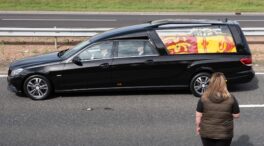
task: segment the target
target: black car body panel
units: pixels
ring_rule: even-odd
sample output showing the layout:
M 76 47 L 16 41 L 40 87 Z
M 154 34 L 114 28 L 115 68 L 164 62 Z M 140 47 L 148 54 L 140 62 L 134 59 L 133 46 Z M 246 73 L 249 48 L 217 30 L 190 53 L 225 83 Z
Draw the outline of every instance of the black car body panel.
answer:
M 58 57 L 58 52 L 54 52 L 52 53 L 47 54 L 36 56 L 35 56 L 23 59 L 16 61 L 10 65 L 10 69 L 12 70 L 16 68 L 25 68 L 33 66 L 42 65 L 51 63 L 58 62 L 62 61 L 62 59 Z
M 241 58 L 250 58 L 251 54 L 247 43 L 242 31 L 236 21 L 228 21 L 224 22 L 220 21 L 196 20 L 161 20 L 148 23 L 115 29 L 100 34 L 93 37 L 81 48 L 67 58 L 60 57 L 57 52 L 28 58 L 16 61 L 10 65 L 8 76 L 9 88 L 15 92 L 23 92 L 23 85 L 26 78 L 32 75 L 37 74 L 43 75 L 49 79 L 55 92 L 104 89 L 152 88 L 171 87 L 189 87 L 191 79 L 199 72 L 205 72 L 209 73 L 218 72 L 223 72 L 226 76 L 229 83 L 241 83 L 248 82 L 255 76 L 251 66 L 241 63 Z M 203 26 L 216 26 L 220 25 L 227 26 L 232 34 L 237 51 L 236 53 L 221 53 L 199 54 L 184 54 L 170 55 L 164 44 L 155 30 L 169 30 L 175 28 L 187 28 L 195 26 L 199 28 Z M 107 41 L 112 42 L 111 51 L 111 57 L 106 59 L 96 59 L 85 61 L 81 61 L 79 65 L 74 62 L 74 59 L 87 50 L 92 46 Z M 118 57 L 119 43 L 123 41 L 134 41 L 143 42 L 143 44 L 148 44 L 148 49 L 155 51 L 150 55 L 140 56 L 122 57 Z M 19 75 L 11 76 L 11 72 L 22 67 L 24 69 Z M 99 50 L 95 47 L 94 52 Z

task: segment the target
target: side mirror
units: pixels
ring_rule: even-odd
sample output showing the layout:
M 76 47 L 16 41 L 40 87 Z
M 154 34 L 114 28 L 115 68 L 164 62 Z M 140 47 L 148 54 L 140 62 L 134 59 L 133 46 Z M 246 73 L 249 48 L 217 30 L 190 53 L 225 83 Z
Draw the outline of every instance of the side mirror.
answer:
M 76 64 L 77 65 L 82 66 L 82 63 L 80 58 L 78 57 L 80 56 L 77 56 L 73 58 L 72 62 Z

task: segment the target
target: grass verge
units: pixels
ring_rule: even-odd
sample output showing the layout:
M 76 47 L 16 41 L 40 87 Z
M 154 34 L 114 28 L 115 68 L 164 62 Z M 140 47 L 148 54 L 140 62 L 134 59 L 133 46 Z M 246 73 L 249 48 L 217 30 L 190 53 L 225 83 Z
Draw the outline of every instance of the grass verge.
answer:
M 192 12 L 196 11 L 203 12 L 264 12 L 264 0 L 162 0 L 164 1 L 158 0 L 55 0 L 57 1 L 51 0 L 0 0 L 0 10 L 23 10 L 28 11 L 32 10 L 51 11 L 112 11 L 116 12 L 117 11 L 150 11 L 173 12 L 181 11 L 188 12 Z

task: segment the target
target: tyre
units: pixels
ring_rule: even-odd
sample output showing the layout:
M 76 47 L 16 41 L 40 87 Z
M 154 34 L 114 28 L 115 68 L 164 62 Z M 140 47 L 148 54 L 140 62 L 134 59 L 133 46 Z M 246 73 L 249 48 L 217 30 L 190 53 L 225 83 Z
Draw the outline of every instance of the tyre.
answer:
M 34 100 L 41 100 L 46 99 L 50 96 L 51 92 L 51 85 L 48 79 L 45 77 L 41 75 L 33 75 L 29 77 L 25 80 L 23 87 L 25 94 L 29 97 Z
M 211 76 L 211 74 L 205 72 L 201 72 L 201 73 L 196 74 L 192 79 L 190 83 L 190 89 L 193 95 L 197 97 L 201 97 L 202 95 L 205 91 L 206 90 L 209 83 L 209 80 Z

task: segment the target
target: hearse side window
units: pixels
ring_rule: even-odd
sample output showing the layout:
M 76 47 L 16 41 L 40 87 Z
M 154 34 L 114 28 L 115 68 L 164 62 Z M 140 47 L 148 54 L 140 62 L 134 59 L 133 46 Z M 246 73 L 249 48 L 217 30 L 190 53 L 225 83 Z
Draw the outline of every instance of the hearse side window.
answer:
M 137 41 L 133 41 L 129 40 L 131 41 L 120 41 L 118 42 L 117 57 L 138 57 L 143 56 L 156 55 L 157 53 L 151 46 L 148 41 L 140 41 L 142 40 Z
M 156 31 L 162 41 L 166 47 L 168 54 L 172 55 L 177 54 L 192 54 L 215 53 L 236 53 L 237 49 L 231 33 L 228 27 L 224 25 L 221 25 L 217 26 L 195 27 L 181 28 L 157 30 Z
M 113 42 L 103 42 L 103 43 L 92 45 L 94 46 L 89 47 L 85 50 L 79 54 L 79 58 L 82 60 L 90 60 L 103 59 L 107 59 L 111 58 L 111 54 L 112 50 Z

